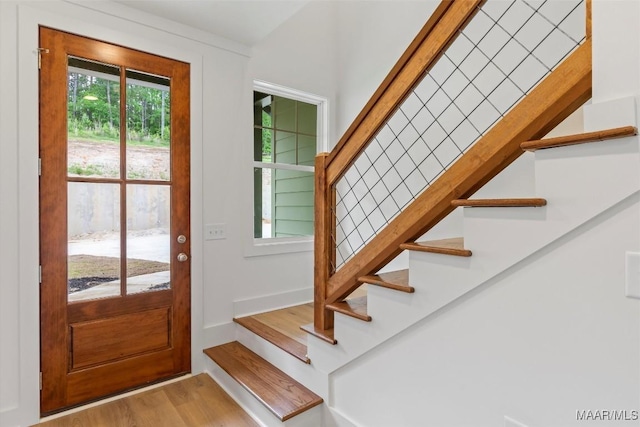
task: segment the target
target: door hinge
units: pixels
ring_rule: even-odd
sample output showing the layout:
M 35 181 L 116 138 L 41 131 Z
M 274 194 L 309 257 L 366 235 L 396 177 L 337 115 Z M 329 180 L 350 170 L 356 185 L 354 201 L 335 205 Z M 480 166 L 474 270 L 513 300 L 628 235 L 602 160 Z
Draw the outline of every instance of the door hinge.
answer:
M 40 264 L 39 269 L 39 282 L 41 285 L 42 281 L 42 268 Z
M 41 176 L 42 168 L 42 162 L 41 158 L 38 158 L 38 176 Z
M 43 375 L 41 371 L 39 374 L 39 389 L 42 390 L 43 386 Z
M 37 48 L 38 60 L 38 67 L 39 71 L 41 69 L 42 55 L 44 53 L 49 53 L 49 49 L 43 48 Z

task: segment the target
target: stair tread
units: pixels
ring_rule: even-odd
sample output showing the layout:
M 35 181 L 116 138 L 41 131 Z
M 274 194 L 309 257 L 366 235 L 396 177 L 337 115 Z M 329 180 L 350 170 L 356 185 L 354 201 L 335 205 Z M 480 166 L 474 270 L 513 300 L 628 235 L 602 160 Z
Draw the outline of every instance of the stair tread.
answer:
M 622 127 L 598 131 L 565 136 L 559 137 L 527 141 L 520 144 L 521 149 L 527 151 L 535 151 L 539 149 L 544 149 L 565 146 L 602 141 L 612 139 L 636 135 L 637 133 L 637 128 L 633 126 Z
M 401 270 L 376 274 L 378 275 L 369 275 L 360 277 L 358 280 L 360 282 L 383 287 L 408 293 L 412 293 L 416 290 L 411 286 L 409 286 L 409 269 Z
M 545 206 L 547 203 L 545 199 L 541 198 L 506 198 L 502 199 L 458 199 L 451 202 L 452 206 L 457 207 L 538 207 Z
M 368 322 L 373 319 L 367 313 L 367 296 L 362 296 L 354 298 L 349 298 L 342 301 L 335 302 L 326 306 L 327 309 L 347 315 Z
M 281 420 L 284 421 L 322 403 L 323 399 L 249 349 L 235 341 L 207 349 L 203 351 L 219 366 L 253 395 Z
M 454 238 L 417 242 L 410 242 L 399 245 L 402 250 L 409 250 L 426 252 L 457 256 L 468 257 L 472 255 L 472 251 L 464 247 L 464 240 L 461 236 L 456 238 Z
M 334 329 L 332 328 L 325 330 L 319 329 L 315 327 L 313 323 L 308 324 L 302 325 L 301 324 L 300 329 L 315 337 L 316 337 L 333 345 L 337 345 L 337 341 L 334 337 Z
M 310 360 L 307 356 L 307 346 L 306 346 L 273 328 L 250 316 L 247 317 L 235 318 L 233 320 L 250 331 L 268 341 L 305 363 L 309 364 Z

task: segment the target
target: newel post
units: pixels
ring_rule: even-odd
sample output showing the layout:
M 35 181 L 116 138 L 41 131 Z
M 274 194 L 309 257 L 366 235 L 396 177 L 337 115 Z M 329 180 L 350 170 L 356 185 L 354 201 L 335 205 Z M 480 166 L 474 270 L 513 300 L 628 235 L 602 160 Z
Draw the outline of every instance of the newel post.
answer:
M 333 251 L 331 244 L 331 225 L 332 221 L 331 210 L 331 189 L 327 182 L 326 169 L 329 153 L 319 153 L 315 159 L 315 193 L 314 198 L 315 208 L 314 213 L 315 219 L 314 230 L 314 329 L 325 330 L 333 328 L 333 312 L 326 310 L 325 305 L 327 294 L 327 286 L 330 273 L 330 261 Z

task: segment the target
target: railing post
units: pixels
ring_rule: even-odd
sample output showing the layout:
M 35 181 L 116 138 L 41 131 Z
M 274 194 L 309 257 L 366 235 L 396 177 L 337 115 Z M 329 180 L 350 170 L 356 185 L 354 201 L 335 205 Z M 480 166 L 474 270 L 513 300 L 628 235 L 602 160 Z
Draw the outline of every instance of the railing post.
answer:
M 333 198 L 329 196 L 333 193 L 327 181 L 326 172 L 328 153 L 319 153 L 315 159 L 315 191 L 314 200 L 315 204 L 314 245 L 314 329 L 319 330 L 325 330 L 333 328 L 333 312 L 326 310 L 325 306 L 328 289 L 328 282 L 331 269 L 331 258 L 334 251 L 331 242 L 332 218 L 331 211 L 332 207 L 331 202 Z

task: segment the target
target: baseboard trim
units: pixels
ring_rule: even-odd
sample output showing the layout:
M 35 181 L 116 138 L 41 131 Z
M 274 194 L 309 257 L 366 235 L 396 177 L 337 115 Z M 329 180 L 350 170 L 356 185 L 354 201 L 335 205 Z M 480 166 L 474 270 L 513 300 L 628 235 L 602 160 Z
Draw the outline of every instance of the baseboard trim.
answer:
M 313 300 L 313 288 L 310 287 L 279 293 L 261 296 L 253 298 L 235 301 L 233 303 L 233 309 L 234 317 L 239 317 L 252 315 L 263 312 L 284 308 L 301 304 L 307 303 Z
M 208 348 L 230 342 L 236 340 L 236 324 L 232 321 L 227 323 L 222 323 L 217 325 L 207 326 L 203 328 L 202 337 L 203 348 Z M 201 353 L 202 349 L 197 350 Z

